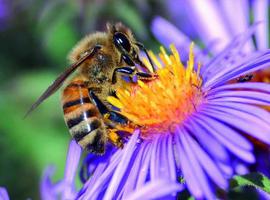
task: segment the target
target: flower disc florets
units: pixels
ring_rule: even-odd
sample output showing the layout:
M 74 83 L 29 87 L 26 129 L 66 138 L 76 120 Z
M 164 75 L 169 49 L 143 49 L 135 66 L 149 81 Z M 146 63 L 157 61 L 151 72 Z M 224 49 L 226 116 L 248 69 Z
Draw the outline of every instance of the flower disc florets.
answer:
M 159 55 L 161 62 L 159 60 L 151 51 L 150 56 L 157 67 L 157 78 L 151 81 L 139 81 L 135 84 L 126 87 L 125 89 L 119 88 L 116 93 L 118 98 L 111 97 L 107 98 L 109 102 L 120 109 L 121 114 L 125 115 L 134 124 L 140 128 L 142 137 L 147 138 L 152 135 L 168 132 L 174 132 L 174 124 L 181 124 L 187 117 L 193 113 L 203 100 L 203 95 L 200 88 L 203 80 L 199 77 L 200 65 L 198 65 L 196 72 L 194 69 L 194 63 L 193 44 L 191 44 L 189 58 L 186 68 L 182 63 L 175 47 L 171 46 L 172 55 L 168 55 L 165 51 L 163 47 L 161 47 L 161 52 Z M 145 61 L 146 65 L 149 66 L 149 62 Z

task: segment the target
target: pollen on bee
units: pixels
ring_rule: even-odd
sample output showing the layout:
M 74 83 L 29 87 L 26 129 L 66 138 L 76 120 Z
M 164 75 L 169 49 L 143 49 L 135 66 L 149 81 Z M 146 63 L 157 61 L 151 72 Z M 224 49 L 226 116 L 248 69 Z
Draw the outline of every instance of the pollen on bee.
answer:
M 113 97 L 108 97 L 108 100 L 111 104 L 120 109 L 120 113 L 125 116 L 136 125 L 140 126 L 141 133 L 142 137 L 147 138 L 155 133 L 170 132 L 170 130 L 174 128 L 176 124 L 182 123 L 187 117 L 193 113 L 203 100 L 203 95 L 200 89 L 202 82 L 200 75 L 201 64 L 199 63 L 196 71 L 194 68 L 195 63 L 193 49 L 194 45 L 193 42 L 190 46 L 189 60 L 186 67 L 182 63 L 178 52 L 174 45 L 170 45 L 171 54 L 167 54 L 163 46 L 158 57 L 152 52 L 148 52 L 150 56 L 157 68 L 156 74 L 158 75 L 158 78 L 148 82 L 140 81 L 136 84 L 123 88 L 118 88 L 116 92 L 117 98 Z

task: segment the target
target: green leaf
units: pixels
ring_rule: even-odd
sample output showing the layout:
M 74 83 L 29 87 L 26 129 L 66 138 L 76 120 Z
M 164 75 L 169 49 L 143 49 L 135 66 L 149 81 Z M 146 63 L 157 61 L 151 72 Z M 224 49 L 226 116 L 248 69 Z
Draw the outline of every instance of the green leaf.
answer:
M 269 178 L 262 174 L 257 172 L 253 173 L 250 173 L 250 174 L 234 176 L 232 180 L 231 181 L 231 188 L 234 188 L 246 186 L 251 186 L 266 192 L 270 194 L 270 182 Z
M 196 199 L 192 196 L 191 196 L 190 192 L 186 189 L 182 191 L 177 194 L 177 200 L 194 200 Z

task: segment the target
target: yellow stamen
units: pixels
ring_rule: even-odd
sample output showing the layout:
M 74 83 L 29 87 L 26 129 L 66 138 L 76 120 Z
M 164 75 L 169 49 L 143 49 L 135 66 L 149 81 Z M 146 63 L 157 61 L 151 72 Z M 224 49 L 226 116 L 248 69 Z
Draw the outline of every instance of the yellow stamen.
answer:
M 150 72 L 153 72 L 152 69 L 151 65 L 147 58 L 143 58 L 143 60 L 142 60 L 145 65 Z
M 108 101 L 112 104 L 120 109 L 120 113 L 128 118 L 133 123 L 122 127 L 118 128 L 122 130 L 131 130 L 140 127 L 142 135 L 142 137 L 147 138 L 155 133 L 161 133 L 173 131 L 176 124 L 181 124 L 188 116 L 192 114 L 201 103 L 203 99 L 203 96 L 200 89 L 202 81 L 199 75 L 200 73 L 200 63 L 196 72 L 194 69 L 194 55 L 193 51 L 194 45 L 193 42 L 190 47 L 189 59 L 185 68 L 182 63 L 178 52 L 173 44 L 170 47 L 172 54 L 168 55 L 163 47 L 161 47 L 161 52 L 159 55 L 159 60 L 151 51 L 149 54 L 154 63 L 158 68 L 156 72 L 158 76 L 156 79 L 149 81 L 140 81 L 136 84 L 131 84 L 124 88 L 118 88 L 116 94 L 118 98 L 113 97 L 109 97 Z
M 161 63 L 160 63 L 152 51 L 149 51 L 149 55 L 151 59 L 152 59 L 154 63 L 157 67 L 159 69 L 163 68 L 162 67 Z M 152 72 L 152 67 L 151 70 Z
M 108 102 L 117 107 L 120 109 L 124 107 L 122 103 L 122 102 L 115 98 L 111 96 L 107 97 Z

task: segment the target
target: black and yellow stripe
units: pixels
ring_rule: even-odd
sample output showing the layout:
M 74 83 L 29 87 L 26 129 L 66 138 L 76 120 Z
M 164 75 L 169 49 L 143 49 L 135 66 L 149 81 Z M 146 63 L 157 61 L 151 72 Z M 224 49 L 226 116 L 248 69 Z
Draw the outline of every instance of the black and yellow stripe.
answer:
M 80 80 L 70 82 L 66 87 L 63 92 L 62 97 L 62 105 L 64 113 L 64 117 L 67 125 L 72 136 L 83 148 L 95 153 L 102 154 L 104 151 L 107 138 L 105 126 L 103 122 L 100 118 L 100 114 L 98 110 L 95 105 L 93 105 L 90 99 L 88 91 L 88 86 L 84 81 Z

